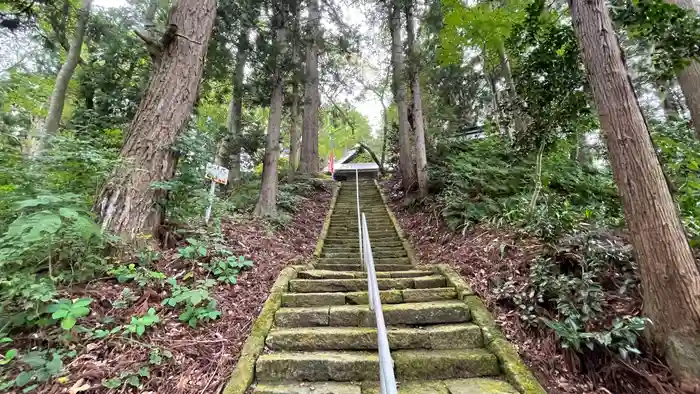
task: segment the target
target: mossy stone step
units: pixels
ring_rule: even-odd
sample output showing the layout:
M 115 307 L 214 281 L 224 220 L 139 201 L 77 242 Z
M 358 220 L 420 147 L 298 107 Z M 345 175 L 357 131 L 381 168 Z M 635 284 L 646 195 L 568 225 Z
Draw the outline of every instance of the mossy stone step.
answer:
M 323 248 L 323 253 L 359 253 L 359 244 L 354 246 L 346 245 L 330 245 Z M 372 243 L 372 250 L 380 250 L 386 252 L 396 252 L 405 251 L 402 245 L 390 246 L 379 246 Z
M 331 248 L 348 248 L 352 249 L 359 250 L 359 241 L 356 236 L 353 240 L 346 239 L 340 240 L 327 238 L 324 242 L 324 250 Z M 396 240 L 389 240 L 383 241 L 371 240 L 371 244 L 373 248 L 380 248 L 388 247 L 397 248 L 403 248 L 403 244 L 397 236 Z
M 376 380 L 378 373 L 378 356 L 376 352 L 353 351 L 315 351 L 313 352 L 276 352 L 259 356 L 256 365 L 256 376 L 259 381 L 299 380 L 306 381 L 337 381 L 346 382 Z M 482 349 L 452 349 L 448 350 L 401 350 L 392 352 L 397 380 L 411 380 L 465 378 L 497 375 L 500 371 L 498 361 L 494 355 Z
M 263 383 L 256 385 L 253 394 L 362 394 L 362 390 L 360 384 L 350 383 L 326 382 L 305 382 L 301 383 L 271 384 Z
M 363 271 L 342 271 L 320 270 L 315 269 L 298 272 L 297 279 L 344 279 L 367 278 L 367 273 Z M 378 278 L 410 278 L 434 275 L 434 272 L 429 270 L 406 270 L 408 271 L 386 272 L 376 272 Z
M 307 351 L 320 350 L 377 350 L 377 332 L 375 328 L 350 327 L 313 327 L 309 328 L 279 329 L 271 331 L 267 338 L 266 343 L 269 348 L 275 350 Z M 462 324 L 440 325 L 423 328 L 413 328 L 389 327 L 387 331 L 389 345 L 392 350 L 407 349 L 428 349 L 439 350 L 461 348 L 467 348 L 471 349 L 483 347 L 483 340 L 481 330 L 476 324 Z
M 358 255 L 351 258 L 330 258 L 324 257 L 319 259 L 318 262 L 320 264 L 332 265 L 333 264 L 356 264 L 359 268 L 361 263 L 359 257 L 359 252 Z M 404 258 L 391 258 L 375 257 L 374 260 L 375 266 L 381 264 L 401 264 L 409 266 L 411 265 L 410 259 L 406 257 Z M 376 270 L 380 271 L 378 267 Z
M 375 249 L 373 246 L 372 250 L 372 254 L 375 259 L 380 258 L 397 258 L 406 257 L 407 253 L 404 249 L 387 251 L 380 249 Z M 322 257 L 331 258 L 359 258 L 359 251 L 349 252 L 326 252 L 322 252 Z
M 518 391 L 509 384 L 504 381 L 493 378 L 471 378 L 467 379 L 434 380 L 418 381 L 405 381 L 400 383 L 398 389 L 398 394 L 518 394 Z M 361 386 L 361 394 L 380 394 L 379 382 L 364 382 L 357 384 Z
M 319 307 L 308 307 L 280 308 L 275 315 L 275 322 L 278 327 L 320 327 L 324 326 L 369 327 L 376 327 L 374 311 L 369 310 L 368 305 L 332 305 Z M 384 318 L 387 325 L 421 326 L 430 324 L 459 323 L 469 322 L 471 318 L 469 308 L 461 301 L 448 300 L 442 301 L 421 302 L 383 305 Z
M 368 294 L 365 290 L 361 292 L 316 293 L 285 293 L 282 297 L 282 306 L 287 307 L 304 307 L 319 306 L 342 305 L 368 305 Z M 453 288 L 446 288 L 415 289 L 393 290 L 388 290 L 380 291 L 380 299 L 383 305 L 391 304 L 424 302 L 456 299 L 457 295 L 457 290 Z
M 418 381 L 401 381 L 398 388 L 398 394 L 518 394 L 517 390 L 504 381 L 492 378 L 470 378 L 468 379 L 434 380 Z M 262 383 L 257 385 L 253 393 L 258 394 L 380 394 L 379 382 L 363 382 L 359 383 L 343 382 L 288 382 L 290 383 L 274 384 Z
M 335 278 L 333 279 L 294 279 L 289 282 L 289 292 L 306 293 L 335 292 L 363 291 L 367 289 L 367 279 L 356 279 Z M 403 289 L 415 288 L 420 289 L 442 287 L 446 287 L 446 280 L 444 276 L 440 275 L 432 275 L 430 276 L 395 278 L 377 278 L 377 284 L 380 290 Z
M 362 266 L 358 263 L 354 264 L 315 264 L 315 268 L 320 270 L 343 271 L 354 271 L 361 270 Z M 413 268 L 413 266 L 409 264 L 375 264 L 375 268 L 378 273 L 383 272 L 402 271 L 409 270 Z

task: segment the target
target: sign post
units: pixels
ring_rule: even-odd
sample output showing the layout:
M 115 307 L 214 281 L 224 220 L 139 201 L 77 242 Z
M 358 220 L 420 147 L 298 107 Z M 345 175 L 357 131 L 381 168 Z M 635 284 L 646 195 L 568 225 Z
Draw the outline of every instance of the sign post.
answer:
M 208 224 L 211 214 L 212 206 L 215 194 L 216 184 L 221 184 L 225 185 L 228 181 L 229 170 L 226 168 L 212 163 L 208 163 L 206 167 L 206 171 L 205 178 L 211 180 L 211 184 L 209 194 L 209 202 L 205 212 L 205 224 Z

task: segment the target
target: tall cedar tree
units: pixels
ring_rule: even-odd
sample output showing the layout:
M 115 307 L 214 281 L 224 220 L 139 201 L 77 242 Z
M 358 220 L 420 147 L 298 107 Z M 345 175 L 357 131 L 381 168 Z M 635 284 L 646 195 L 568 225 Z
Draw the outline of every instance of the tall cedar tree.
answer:
M 123 164 L 105 184 L 96 202 L 94 209 L 98 214 L 103 228 L 134 242 L 140 234 L 158 236 L 158 230 L 164 219 L 164 210 L 159 200 L 165 197 L 165 191 L 153 188 L 152 183 L 166 181 L 172 178 L 176 160 L 172 149 L 177 137 L 187 124 L 197 96 L 207 49 L 216 14 L 216 0 L 180 0 L 170 10 L 168 29 L 158 44 L 160 51 L 159 61 L 155 64 L 148 86 L 133 121 L 120 154 Z
M 303 124 L 300 158 L 300 172 L 303 174 L 313 174 L 319 171 L 320 161 L 318 148 L 319 140 L 319 114 L 320 102 L 318 62 L 319 58 L 320 22 L 321 17 L 318 0 L 308 0 L 308 41 L 306 57 L 306 67 L 304 93 Z
M 255 215 L 261 217 L 277 217 L 276 202 L 278 183 L 278 166 L 280 155 L 280 142 L 283 105 L 284 78 L 282 71 L 283 66 L 286 34 L 285 20 L 286 12 L 282 10 L 284 2 L 276 2 L 276 8 L 273 22 L 276 32 L 275 44 L 271 58 L 274 71 L 271 78 L 272 90 L 265 151 L 263 163 L 262 180 L 259 197 L 254 210 Z
M 647 327 L 650 338 L 664 354 L 672 370 L 686 387 L 695 387 L 700 376 L 700 349 L 698 340 L 700 333 L 700 274 L 687 240 L 649 134 L 647 125 L 636 97 L 611 20 L 604 0 L 573 0 L 571 4 L 573 28 L 576 34 L 594 99 L 605 136 L 614 177 L 619 190 L 630 235 L 640 269 L 645 315 L 654 322 Z
M 392 71 L 393 75 L 392 86 L 394 97 L 398 112 L 399 166 L 402 177 L 402 184 L 405 190 L 407 190 L 412 187 L 416 180 L 416 170 L 413 158 L 413 151 L 410 133 L 410 125 L 408 119 L 408 112 L 406 98 L 406 91 L 404 71 L 403 42 L 401 34 L 401 22 L 402 0 L 393 0 L 388 3 L 389 25 L 392 39 L 391 54 Z
M 412 104 L 411 108 L 413 123 L 413 129 L 415 140 L 416 165 L 419 194 L 423 197 L 427 196 L 428 192 L 428 175 L 424 120 L 422 106 L 422 98 L 420 84 L 420 66 L 419 45 L 416 39 L 415 22 L 413 15 L 414 5 L 412 0 L 405 0 L 405 5 L 407 40 L 409 74 L 412 97 Z

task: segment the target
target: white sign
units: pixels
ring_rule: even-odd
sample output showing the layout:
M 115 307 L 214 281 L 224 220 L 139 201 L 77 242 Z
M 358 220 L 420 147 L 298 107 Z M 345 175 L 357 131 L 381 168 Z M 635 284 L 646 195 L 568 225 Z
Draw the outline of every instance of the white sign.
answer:
M 205 178 L 211 180 L 216 183 L 222 184 L 226 185 L 228 181 L 229 171 L 227 168 L 212 163 L 208 163 L 206 167 L 206 173 Z

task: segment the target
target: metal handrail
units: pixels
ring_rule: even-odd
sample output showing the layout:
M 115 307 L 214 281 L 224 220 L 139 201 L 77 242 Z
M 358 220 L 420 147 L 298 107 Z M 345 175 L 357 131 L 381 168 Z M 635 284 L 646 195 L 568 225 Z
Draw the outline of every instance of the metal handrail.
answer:
M 359 180 L 358 171 L 356 168 L 355 172 L 356 178 L 356 202 L 357 210 L 358 232 L 359 243 L 360 261 L 360 265 L 364 270 L 363 242 L 362 237 L 362 226 L 361 219 L 360 204 L 359 200 L 360 196 L 359 191 Z
M 368 231 L 366 223 L 366 218 L 364 213 L 362 213 L 362 236 L 364 256 L 368 279 L 368 287 L 369 303 L 370 309 L 374 311 L 377 329 L 380 381 L 381 394 L 397 394 L 396 381 L 393 368 L 393 360 L 391 356 L 386 326 L 382 309 L 376 274 Z

